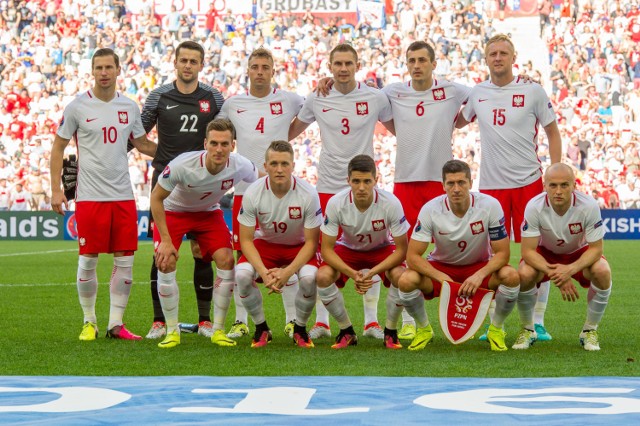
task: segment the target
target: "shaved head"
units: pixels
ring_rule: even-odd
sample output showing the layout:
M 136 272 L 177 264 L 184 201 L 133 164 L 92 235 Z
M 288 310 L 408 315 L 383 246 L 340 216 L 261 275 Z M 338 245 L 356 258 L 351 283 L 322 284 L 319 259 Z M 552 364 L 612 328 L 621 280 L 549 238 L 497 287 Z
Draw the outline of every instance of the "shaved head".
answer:
M 575 182 L 575 175 L 573 169 L 569 165 L 562 163 L 554 163 L 546 169 L 544 176 L 544 181 L 546 182 L 551 179 L 556 178 L 565 178 L 571 182 Z

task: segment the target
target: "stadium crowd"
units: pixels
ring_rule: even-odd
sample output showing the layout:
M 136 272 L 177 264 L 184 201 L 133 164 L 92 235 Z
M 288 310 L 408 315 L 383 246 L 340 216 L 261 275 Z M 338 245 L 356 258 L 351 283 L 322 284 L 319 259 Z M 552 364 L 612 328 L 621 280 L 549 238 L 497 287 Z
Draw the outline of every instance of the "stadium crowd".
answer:
M 247 89 L 247 55 L 261 45 L 271 50 L 276 60 L 275 85 L 305 96 L 312 92 L 321 78 L 330 74 L 327 65 L 329 51 L 339 42 L 350 41 L 360 54 L 361 67 L 356 77 L 359 81 L 374 80 L 379 87 L 408 79 L 404 53 L 408 45 L 415 40 L 429 40 L 436 48 L 438 64 L 434 75 L 471 86 L 487 78 L 488 72 L 483 57 L 483 43 L 496 32 L 488 1 L 396 1 L 393 14 L 388 14 L 386 28 L 376 29 L 366 19 L 354 26 L 335 16 L 323 21 L 309 12 L 298 15 L 279 14 L 237 15 L 209 10 L 204 29 L 196 28 L 194 13 L 173 11 L 161 19 L 154 14 L 152 1 L 145 0 L 135 21 L 127 11 L 123 0 L 83 0 L 25 1 L 7 0 L 0 4 L 0 210 L 48 210 L 50 189 L 49 168 L 50 148 L 65 106 L 78 94 L 92 87 L 91 56 L 98 47 L 112 47 L 121 58 L 123 71 L 117 88 L 141 106 L 152 89 L 174 79 L 174 49 L 181 40 L 192 39 L 202 43 L 207 53 L 201 79 L 219 90 L 227 98 Z M 640 12 L 637 1 L 540 1 L 541 37 L 548 46 L 550 71 L 539 70 L 530 62 L 517 64 L 518 69 L 549 87 L 563 141 L 563 161 L 575 168 L 579 190 L 593 195 L 603 208 L 640 208 Z M 315 184 L 321 143 L 317 126 L 313 125 L 295 139 L 296 174 Z M 396 139 L 380 127 L 374 145 L 381 187 L 392 190 Z M 130 174 L 139 209 L 149 209 L 150 160 L 134 150 L 129 155 Z M 453 143 L 454 157 L 468 162 L 476 175 L 481 163 L 477 124 L 455 132 Z M 548 145 L 543 132 L 540 136 L 539 159 L 549 165 Z M 77 151 L 72 141 L 65 154 Z

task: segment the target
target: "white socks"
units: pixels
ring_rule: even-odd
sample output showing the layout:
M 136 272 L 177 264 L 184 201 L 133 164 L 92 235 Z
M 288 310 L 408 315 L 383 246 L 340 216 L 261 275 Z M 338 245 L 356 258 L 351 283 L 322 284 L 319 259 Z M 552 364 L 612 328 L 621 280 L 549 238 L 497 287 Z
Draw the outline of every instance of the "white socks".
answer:
M 178 327 L 179 289 L 176 280 L 176 271 L 169 273 L 163 273 L 158 270 L 158 280 L 157 285 L 159 298 L 165 318 L 167 329 L 167 333 L 177 331 Z
M 234 269 L 228 270 L 224 270 L 216 269 L 216 279 L 214 283 L 214 288 L 213 293 L 214 297 L 213 328 L 214 330 L 224 330 L 226 317 L 231 301 L 235 284 L 235 273 Z
M 95 309 L 98 281 L 97 283 L 96 269 L 98 261 L 98 257 L 94 258 L 80 255 L 78 260 L 77 283 L 77 288 L 80 304 L 82 308 L 84 316 L 84 322 L 97 323 Z

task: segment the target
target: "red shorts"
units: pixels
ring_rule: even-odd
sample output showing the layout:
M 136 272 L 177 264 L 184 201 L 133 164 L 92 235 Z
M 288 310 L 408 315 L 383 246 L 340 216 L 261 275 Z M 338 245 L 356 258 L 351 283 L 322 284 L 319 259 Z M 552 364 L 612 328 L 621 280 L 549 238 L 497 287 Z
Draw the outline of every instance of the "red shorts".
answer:
M 222 210 L 219 209 L 214 211 L 198 212 L 166 212 L 166 222 L 174 247 L 179 250 L 183 238 L 185 234 L 190 233 L 198 243 L 201 251 L 204 262 L 211 262 L 214 254 L 218 249 L 225 248 L 231 249 L 231 242 L 230 233 L 224 219 Z M 160 242 L 160 232 L 154 233 L 154 243 Z
M 267 269 L 282 267 L 286 266 L 292 263 L 300 250 L 303 246 L 303 244 L 297 245 L 288 245 L 269 243 L 263 240 L 257 239 L 252 242 L 260 254 L 263 263 Z M 317 255 L 311 258 L 306 264 L 317 267 L 319 266 L 319 260 Z M 237 262 L 239 264 L 249 262 L 243 254 Z
M 436 269 L 448 275 L 455 282 L 462 283 L 470 276 L 486 265 L 489 262 L 482 262 L 466 265 L 458 265 L 442 263 L 437 261 L 429 260 L 429 263 Z M 424 297 L 429 300 L 440 296 L 441 286 L 440 282 L 433 280 L 433 294 Z M 488 285 L 491 277 L 490 274 L 482 281 L 481 288 L 489 289 Z
M 570 254 L 556 254 L 541 246 L 537 246 L 536 251 L 543 256 L 546 261 L 551 264 L 558 264 L 567 265 L 577 261 L 588 248 L 588 245 Z M 582 288 L 589 288 L 591 283 L 584 275 L 582 271 L 578 272 L 571 277 L 578 282 Z M 549 278 L 546 274 L 538 283 L 544 282 L 549 280 Z
M 442 182 L 430 181 L 424 181 L 420 182 L 404 182 L 394 183 L 393 193 L 401 202 L 407 221 L 410 226 L 408 233 L 408 238 L 410 238 L 419 213 L 424 204 L 438 196 L 445 194 Z
M 75 215 L 77 223 L 79 254 L 90 254 L 124 252 L 132 252 L 137 250 L 138 244 L 138 226 L 136 205 L 134 200 L 104 202 L 88 201 L 77 202 Z
M 242 205 L 242 201 L 243 195 L 234 195 L 233 199 L 232 214 L 232 248 L 235 250 L 240 250 L 239 235 L 239 223 L 237 218 L 239 214 Z
M 334 249 L 336 254 L 350 267 L 356 270 L 370 269 L 383 261 L 392 254 L 395 252 L 395 245 L 389 245 L 381 248 L 368 251 L 357 251 L 341 245 L 336 245 Z M 345 274 L 340 274 L 340 276 L 336 282 L 336 284 L 339 288 L 343 288 L 349 278 Z M 384 285 L 388 288 L 391 283 L 383 272 L 381 276 Z M 329 265 L 323 261 L 320 266 Z
M 505 218 L 505 226 L 508 234 L 512 235 L 511 229 L 513 229 L 514 242 L 521 243 L 521 228 L 524 218 L 524 211 L 527 204 L 531 199 L 541 193 L 543 190 L 542 178 L 539 179 L 524 187 L 508 189 L 493 189 L 481 190 L 482 193 L 489 195 L 495 198 L 500 202 Z

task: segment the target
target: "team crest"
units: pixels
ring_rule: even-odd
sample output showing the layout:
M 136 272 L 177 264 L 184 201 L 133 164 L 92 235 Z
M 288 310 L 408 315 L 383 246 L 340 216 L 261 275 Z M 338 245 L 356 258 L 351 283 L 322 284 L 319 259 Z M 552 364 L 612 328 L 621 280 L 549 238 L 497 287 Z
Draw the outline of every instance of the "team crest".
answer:
M 379 220 L 372 220 L 372 226 L 374 231 L 381 231 L 386 229 L 386 226 L 383 218 Z
M 446 99 L 446 96 L 444 88 L 439 88 L 437 89 L 433 89 L 432 91 L 433 99 L 437 101 L 444 100 Z
M 283 112 L 282 103 L 280 102 L 271 102 L 270 105 L 271 114 L 274 115 L 281 115 Z
M 207 100 L 200 100 L 199 103 L 200 108 L 200 112 L 205 113 L 209 113 L 210 111 L 210 102 Z
M 302 217 L 301 208 L 299 207 L 289 207 L 289 218 L 294 220 L 297 219 L 301 219 Z
M 473 235 L 477 235 L 483 233 L 485 230 L 482 221 L 478 221 L 470 224 L 470 227 Z
M 79 241 L 79 245 L 81 246 L 85 246 L 86 244 L 86 239 L 84 237 L 80 237 L 78 241 Z
M 128 124 L 128 112 L 126 111 L 119 111 L 118 114 L 119 123 L 122 124 Z
M 233 179 L 228 179 L 230 180 L 226 180 L 222 181 L 221 188 L 223 190 L 229 190 L 232 186 L 233 188 Z
M 569 229 L 571 234 L 574 235 L 579 234 L 583 232 L 583 228 L 581 223 L 571 223 L 573 224 L 569 224 Z
M 357 115 L 368 115 L 368 102 L 356 102 L 356 111 Z
M 512 100 L 512 107 L 517 108 L 521 108 L 525 106 L 525 95 L 513 95 Z

